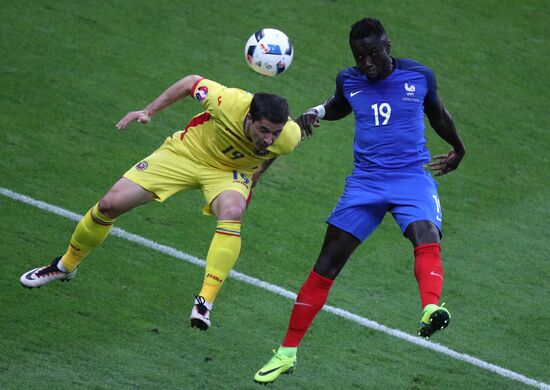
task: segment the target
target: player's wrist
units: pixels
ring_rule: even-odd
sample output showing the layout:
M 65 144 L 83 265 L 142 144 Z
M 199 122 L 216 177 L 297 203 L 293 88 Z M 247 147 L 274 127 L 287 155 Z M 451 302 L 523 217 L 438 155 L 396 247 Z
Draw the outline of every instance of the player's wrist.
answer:
M 149 117 L 149 118 L 153 117 L 153 116 L 155 113 L 154 109 L 150 106 L 147 106 L 140 111 Z
M 322 119 L 325 115 L 326 114 L 326 110 L 323 104 L 317 106 L 312 108 L 311 110 L 315 110 L 317 113 L 317 117 L 318 119 Z

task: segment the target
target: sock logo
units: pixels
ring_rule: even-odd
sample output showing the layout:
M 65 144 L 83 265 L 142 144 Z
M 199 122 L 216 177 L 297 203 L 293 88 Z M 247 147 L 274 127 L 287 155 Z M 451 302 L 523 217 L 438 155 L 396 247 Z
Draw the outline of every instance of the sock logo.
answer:
M 223 279 L 222 279 L 217 276 L 210 273 L 208 273 L 206 277 L 206 278 L 210 278 L 217 281 L 217 282 L 222 283 L 223 283 Z
M 439 277 L 443 280 L 444 280 L 443 276 L 439 274 L 432 271 L 430 273 L 431 276 L 435 276 Z

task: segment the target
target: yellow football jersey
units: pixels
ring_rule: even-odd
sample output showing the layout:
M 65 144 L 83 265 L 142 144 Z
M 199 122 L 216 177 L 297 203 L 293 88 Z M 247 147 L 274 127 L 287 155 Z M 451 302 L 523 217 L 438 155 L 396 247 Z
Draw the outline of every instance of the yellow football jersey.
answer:
M 192 97 L 201 103 L 207 111 L 195 116 L 179 136 L 183 142 L 182 146 L 189 149 L 193 157 L 204 164 L 223 169 L 233 169 L 250 172 L 260 165 L 262 161 L 292 152 L 301 140 L 301 132 L 298 125 L 289 118 L 277 140 L 264 151 L 256 150 L 252 142 L 248 140 L 244 132 L 244 123 L 253 95 L 240 89 L 234 88 L 228 88 L 211 80 L 203 78 L 196 82 L 192 89 Z

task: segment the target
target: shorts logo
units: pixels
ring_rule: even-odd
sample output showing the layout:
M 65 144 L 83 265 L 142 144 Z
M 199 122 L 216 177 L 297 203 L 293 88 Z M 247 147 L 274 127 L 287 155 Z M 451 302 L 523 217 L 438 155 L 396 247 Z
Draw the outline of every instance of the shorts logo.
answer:
M 135 165 L 136 170 L 141 171 L 147 170 L 148 164 L 146 161 L 142 161 Z
M 238 173 L 237 171 L 233 171 L 233 182 L 236 183 L 240 184 L 246 187 L 247 188 L 249 188 L 250 179 L 243 173 Z
M 195 95 L 196 99 L 200 102 L 202 102 L 207 98 L 208 94 L 208 89 L 206 86 L 202 86 L 198 88 L 196 93 Z

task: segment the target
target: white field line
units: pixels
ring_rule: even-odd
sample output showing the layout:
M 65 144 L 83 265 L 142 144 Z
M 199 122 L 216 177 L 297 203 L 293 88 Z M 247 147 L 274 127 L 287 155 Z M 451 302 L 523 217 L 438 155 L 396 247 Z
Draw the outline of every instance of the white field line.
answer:
M 444 346 L 403 332 L 399 330 L 390 328 L 376 322 L 336 307 L 325 305 L 323 310 L 356 323 L 362 326 L 376 330 L 417 345 L 443 354 L 507 378 L 541 389 L 550 390 L 550 385 L 525 376 L 507 369 L 500 367 L 463 353 L 457 352 Z M 130 233 L 118 228 L 112 228 L 111 234 L 165 254 L 205 268 L 205 261 L 196 257 L 137 235 Z M 59 207 L 43 202 L 4 188 L 0 187 L 0 194 L 15 200 L 75 221 L 80 221 L 82 216 Z M 232 278 L 290 299 L 295 300 L 296 294 L 283 288 L 233 270 L 230 274 Z

